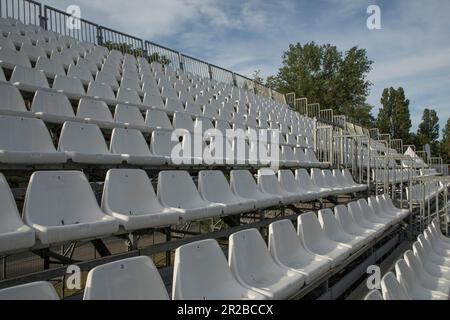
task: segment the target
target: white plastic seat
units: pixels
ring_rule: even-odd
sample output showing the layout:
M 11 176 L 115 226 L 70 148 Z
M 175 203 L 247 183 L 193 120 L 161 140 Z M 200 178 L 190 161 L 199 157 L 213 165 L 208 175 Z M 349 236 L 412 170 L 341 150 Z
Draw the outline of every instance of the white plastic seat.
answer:
M 330 174 L 328 170 L 326 171 L 328 176 L 327 178 L 331 180 L 331 176 L 335 186 L 341 186 L 343 192 L 351 193 L 355 193 L 361 191 L 363 191 L 362 190 L 354 185 L 350 185 L 347 181 L 343 176 L 341 171 L 338 169 L 333 169 L 332 173 Z
M 433 235 L 434 236 L 438 239 L 438 241 L 442 243 L 445 247 L 449 247 L 450 245 L 450 238 L 444 235 L 441 230 L 440 225 L 437 219 L 433 219 L 432 223 L 429 227 L 429 228 Z
M 347 233 L 356 236 L 362 237 L 366 243 L 374 239 L 377 234 L 377 230 L 373 229 L 364 228 L 358 225 L 351 215 L 348 209 L 345 205 L 339 205 L 334 208 L 335 216 L 343 230 Z
M 171 98 L 166 98 L 166 100 L 164 108 L 165 111 L 171 114 L 177 112 L 184 112 L 184 107 L 182 103 L 179 99 Z
M 5 48 L 16 51 L 16 47 L 12 40 L 9 38 L 4 37 L 0 37 L 0 48 Z
M 414 253 L 420 261 L 423 266 L 424 270 L 430 274 L 436 277 L 444 279 L 450 280 L 450 268 L 440 264 L 435 263 L 431 257 L 430 259 L 430 252 L 426 252 L 425 249 L 419 241 L 415 241 L 413 245 L 413 251 Z
M 320 169 L 313 168 L 312 170 L 311 168 L 311 178 L 314 184 L 318 186 L 319 188 L 327 190 L 332 195 L 338 195 L 343 193 L 342 188 L 332 185 L 325 175 L 325 171 L 324 171 Z
M 8 288 L 0 290 L 0 300 L 59 300 L 59 297 L 51 283 L 42 281 L 37 282 L 29 283 Z
M 53 123 L 57 123 L 61 124 L 67 121 L 81 121 L 75 118 L 73 108 L 68 98 L 63 94 L 57 92 L 53 92 L 44 90 L 37 90 L 34 96 L 31 107 L 31 112 L 35 113 L 35 116 L 47 122 Z
M 177 300 L 264 300 L 265 296 L 242 286 L 233 275 L 228 265 L 227 261 L 223 252 L 216 240 L 208 239 L 180 246 L 175 252 L 174 270 L 173 274 L 172 299 Z
M 117 92 L 117 101 L 120 103 L 137 105 L 141 105 L 143 103 L 142 102 L 137 92 L 137 91 L 120 87 Z
M 392 219 L 386 217 L 382 217 L 377 215 L 374 213 L 374 209 L 368 205 L 367 201 L 364 199 L 359 199 L 357 202 L 361 209 L 361 211 L 364 215 L 365 219 L 369 221 L 374 223 L 378 223 L 384 225 L 385 228 L 388 228 L 391 223 L 392 225 Z
M 107 172 L 104 186 L 102 200 L 102 208 L 104 212 L 116 218 L 119 222 L 127 230 L 136 230 L 177 224 L 180 218 L 180 213 L 175 210 L 163 207 L 158 201 L 151 182 L 145 171 L 138 169 L 112 169 Z
M 13 71 L 10 81 L 12 84 L 16 86 L 20 89 L 29 92 L 35 92 L 38 88 L 43 88 L 47 89 L 49 86 L 47 79 L 44 74 L 44 73 L 36 69 L 33 69 L 20 66 L 16 66 Z
M 141 132 L 135 129 L 114 128 L 112 134 L 111 139 L 110 150 L 112 154 L 121 154 L 123 159 L 129 164 L 134 165 L 161 165 L 166 163 L 166 158 L 162 156 L 157 156 L 152 154 L 146 141 Z
M 371 290 L 364 298 L 364 300 L 370 301 L 371 300 L 377 301 L 378 300 L 384 300 L 383 296 L 382 295 L 379 290 Z
M 318 218 L 323 231 L 328 238 L 350 248 L 354 253 L 363 247 L 365 243 L 364 238 L 353 234 L 346 233 L 333 213 L 332 210 L 327 208 L 328 209 L 323 209 L 318 212 Z
M 133 90 L 139 93 L 139 94 L 143 94 L 142 90 L 138 77 L 137 72 L 136 74 L 132 76 L 129 74 L 127 75 L 124 73 L 121 80 L 120 87 L 123 88 Z
M 142 104 L 151 108 L 160 109 L 165 109 L 165 105 L 163 100 L 162 97 L 158 94 L 159 95 L 154 94 L 150 94 L 147 92 L 145 92 L 144 95 Z
M 336 173 L 335 176 L 339 176 L 339 172 L 340 172 L 343 179 L 340 181 L 345 181 L 349 186 L 354 187 L 357 192 L 367 190 L 367 185 L 361 184 L 356 183 L 353 179 L 353 177 L 348 169 L 345 169 L 342 171 L 335 170 L 334 172 Z
M 412 269 L 408 265 L 404 259 L 401 259 L 396 262 L 395 267 L 398 282 L 405 288 L 408 295 L 414 300 L 448 300 L 448 294 L 444 294 L 438 291 L 428 289 L 422 286 L 418 281 Z
M 312 167 L 312 163 L 311 162 L 307 157 L 304 151 L 300 148 L 294 147 L 293 152 L 294 150 L 294 157 L 300 167 L 308 168 Z
M 39 70 L 45 74 L 48 78 L 54 79 L 57 75 L 61 75 L 65 76 L 66 74 L 64 69 L 62 65 L 58 61 L 54 61 L 49 59 L 45 56 L 40 56 L 37 60 L 35 67 L 35 69 Z
M 350 248 L 343 245 L 326 237 L 314 212 L 309 212 L 300 215 L 297 221 L 298 223 L 297 232 L 301 240 L 304 247 L 309 251 L 313 253 L 324 257 L 330 260 L 333 268 L 342 263 L 350 254 Z
M 86 300 L 169 300 L 169 296 L 157 268 L 155 266 L 150 258 L 146 256 L 138 256 L 101 265 L 96 267 L 89 272 L 86 283 L 83 299 Z
M 281 146 L 281 159 L 286 167 L 296 167 L 299 165 L 299 161 L 297 160 L 293 151 L 291 147 L 289 146 Z
M 108 85 L 114 90 L 118 90 L 119 86 L 118 82 L 114 74 L 108 72 L 102 71 L 98 71 L 95 78 L 95 82 L 102 83 Z
M 302 187 L 295 178 L 294 173 L 290 170 L 278 170 L 278 179 L 280 184 L 283 189 L 293 194 L 298 194 L 298 201 L 302 202 L 306 202 L 314 200 L 318 198 L 316 193 L 313 191 L 309 191 L 302 188 Z
M 202 199 L 191 177 L 187 171 L 160 171 L 158 178 L 158 183 L 157 192 L 159 201 L 164 207 L 175 208 L 177 211 L 182 213 L 182 219 L 186 221 L 209 218 L 209 217 L 220 216 L 222 210 L 222 206 Z
M 113 154 L 109 152 L 104 138 L 102 133 L 97 125 L 93 124 L 70 122 L 65 122 L 61 132 L 58 146 L 58 150 L 66 153 L 68 158 L 76 163 L 95 164 L 119 164 L 122 162 L 122 158 L 120 154 Z
M 33 117 L 34 115 L 28 111 L 23 98 L 19 90 L 15 86 L 5 83 L 0 82 L 0 94 L 2 101 L 0 104 L 0 115 L 18 116 L 29 117 Z
M 376 230 L 376 236 L 378 236 L 384 231 L 385 227 L 385 225 L 375 222 L 367 220 L 365 215 L 362 211 L 361 207 L 360 206 L 357 202 L 352 202 L 348 204 L 348 210 L 350 214 L 356 223 L 358 225 L 364 229 L 371 229 Z
M 37 171 L 31 176 L 27 191 L 24 205 L 23 216 L 26 223 L 34 229 L 39 240 L 44 244 L 56 243 L 113 234 L 118 231 L 118 222 L 112 217 L 104 214 L 99 207 L 94 194 L 88 181 L 82 172 L 74 171 Z
M 322 188 L 314 184 L 314 182 L 311 178 L 306 169 L 296 169 L 295 172 L 295 179 L 302 189 L 304 189 L 313 194 L 314 194 L 317 199 L 324 198 L 328 197 L 331 193 L 329 189 Z
M 375 196 L 371 196 L 367 201 L 368 205 L 372 209 L 376 216 L 389 220 L 389 224 L 393 225 L 397 223 L 401 220 L 401 218 L 390 213 L 390 212 L 383 209 L 377 200 Z
M 165 163 L 168 164 L 172 163 L 172 151 L 176 143 L 175 141 L 172 141 L 172 132 L 170 131 L 157 129 L 153 131 L 150 144 L 150 149 L 151 153 L 157 156 L 165 158 Z
M 35 233 L 30 227 L 25 225 L 21 218 L 13 195 L 3 174 L 0 173 L 0 253 L 3 254 L 11 251 L 33 247 L 35 241 Z
M 193 102 L 187 102 L 186 105 L 185 112 L 190 115 L 193 116 L 203 116 L 203 112 L 201 107 L 202 106 L 198 104 Z
M 116 100 L 115 94 L 110 86 L 106 84 L 93 81 L 94 82 L 90 82 L 87 91 L 87 96 L 97 99 L 103 100 L 110 104 L 115 104 Z
M 222 215 L 229 215 L 249 212 L 255 210 L 255 200 L 243 198 L 233 193 L 222 171 L 203 170 L 198 173 L 198 188 L 201 196 L 208 201 L 222 205 Z
M 27 68 L 31 68 L 31 64 L 29 58 L 22 52 L 14 50 L 16 49 L 11 49 L 7 47 L 0 47 L 0 65 L 4 68 L 12 70 L 17 66 L 21 66 Z
M 325 274 L 331 267 L 331 262 L 327 259 L 307 251 L 303 246 L 299 238 L 291 221 L 287 220 L 279 220 L 269 225 L 269 236 L 268 234 L 269 249 L 274 260 L 280 265 L 305 275 L 305 284 L 308 285 Z
M 294 193 L 291 193 L 282 188 L 273 170 L 269 169 L 259 169 L 258 172 L 258 187 L 262 192 L 281 197 L 281 204 L 289 204 L 299 202 L 301 197 Z
M 78 57 L 76 65 L 80 67 L 82 67 L 90 71 L 91 74 L 95 76 L 98 71 L 98 68 L 96 63 L 95 62 L 88 59 L 85 59 L 81 57 Z M 64 52 L 72 49 L 66 49 L 62 51 Z M 79 54 L 75 52 L 74 55 L 78 55 Z
M 147 126 L 153 129 L 163 129 L 172 130 L 173 128 L 169 118 L 166 112 L 161 110 L 147 110 L 146 113 L 145 122 L 146 126 Z
M 274 195 L 263 192 L 259 189 L 252 175 L 249 171 L 245 170 L 232 170 L 230 174 L 230 185 L 233 192 L 237 195 L 243 198 L 256 200 L 256 209 L 263 209 L 269 207 L 275 206 L 280 204 L 282 199 L 281 196 Z
M 50 60 L 57 61 L 61 63 L 63 65 L 64 69 L 68 69 L 70 66 L 74 64 L 74 59 L 69 55 L 60 53 L 57 47 L 54 42 L 44 42 L 38 41 L 37 45 L 42 47 L 45 50 L 47 54 L 51 54 L 50 56 Z
M 86 93 L 82 83 L 80 79 L 70 77 L 62 75 L 56 75 L 53 84 L 52 88 L 58 92 L 65 94 L 69 98 L 79 99 L 83 97 Z
M 67 76 L 79 79 L 85 85 L 89 85 L 90 82 L 94 82 L 94 80 L 92 74 L 89 69 L 85 66 L 81 65 L 79 66 L 74 64 L 70 64 L 70 65 L 67 72 Z
M 20 52 L 24 53 L 30 60 L 31 62 L 35 62 L 37 61 L 39 57 L 43 56 L 46 57 L 46 53 L 45 52 L 41 47 L 35 46 L 30 43 L 22 43 L 21 46 Z
M 404 258 L 407 264 L 415 275 L 418 282 L 425 288 L 443 293 L 444 294 L 449 295 L 450 291 L 450 282 L 448 279 L 435 276 L 429 273 L 424 267 L 420 259 L 414 254 L 412 250 L 407 250 L 404 254 Z
M 173 125 L 174 129 L 184 129 L 190 132 L 194 132 L 194 122 L 189 114 L 182 112 L 175 112 L 173 118 Z
M 229 262 L 230 268 L 238 281 L 241 285 L 249 289 L 264 295 L 269 299 L 286 299 L 295 295 L 301 288 L 304 284 L 305 275 L 280 266 L 273 259 L 260 233 L 255 229 L 249 229 L 234 233 L 229 238 Z
M 384 194 L 380 196 L 376 196 L 379 203 L 384 209 L 384 210 L 392 212 L 395 215 L 399 217 L 402 219 L 406 218 L 409 214 L 409 210 L 407 209 L 400 209 L 395 207 L 392 201 L 387 194 Z
M 434 250 L 429 238 L 430 237 L 426 237 L 422 234 L 420 234 L 417 239 L 424 249 L 425 254 L 426 252 L 427 261 L 429 261 L 434 264 L 445 267 L 450 268 L 450 260 L 448 256 L 443 256 L 439 254 Z M 429 231 L 425 231 L 426 234 Z
M 440 256 L 447 258 L 450 258 L 450 248 L 440 241 L 439 240 L 428 227 L 424 230 L 423 234 L 428 241 L 434 252 Z
M 329 164 L 321 162 L 319 162 L 313 150 L 311 149 L 306 149 L 305 152 L 305 154 L 308 159 L 312 164 L 314 167 L 325 168 L 329 167 Z
M 42 120 L 31 118 L 26 118 L 6 116 L 0 116 L 0 162 L 12 164 L 57 164 L 66 162 L 66 154 L 56 151 L 48 130 Z
M 92 124 L 95 124 L 102 128 L 110 129 L 116 127 L 120 127 L 120 124 L 115 123 L 108 106 L 104 101 L 83 98 L 79 100 L 76 117 L 81 121 Z
M 382 293 L 384 300 L 411 300 L 406 290 L 398 281 L 394 273 L 389 271 L 381 280 L 381 287 Z
M 129 105 L 121 104 L 117 104 L 114 115 L 114 120 L 116 125 L 123 126 L 129 129 L 136 129 L 142 132 L 148 133 L 153 131 L 153 128 L 147 126 L 141 112 L 138 107 Z

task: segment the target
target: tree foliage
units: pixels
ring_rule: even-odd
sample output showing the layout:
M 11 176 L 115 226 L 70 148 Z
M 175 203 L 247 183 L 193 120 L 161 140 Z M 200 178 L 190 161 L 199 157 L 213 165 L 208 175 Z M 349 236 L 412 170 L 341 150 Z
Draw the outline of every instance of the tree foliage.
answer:
M 374 120 L 371 114 L 372 107 L 366 103 L 366 99 L 369 94 L 371 83 L 365 78 L 372 67 L 372 61 L 368 59 L 366 51 L 357 47 L 352 48 L 345 52 L 339 51 L 336 47 L 329 44 L 319 45 L 314 42 L 310 42 L 303 45 L 299 43 L 291 44 L 288 50 L 283 53 L 282 60 L 282 66 L 275 76 L 268 77 L 266 85 L 282 93 L 295 92 L 297 97 L 305 97 L 313 103 L 320 103 L 322 109 L 332 109 L 337 114 L 346 115 L 348 120 L 366 126 L 372 126 Z
M 442 132 L 442 138 L 440 150 L 441 152 L 441 156 L 443 157 L 444 163 L 450 163 L 450 117 L 447 121 L 445 126 Z
M 402 86 L 397 89 L 391 87 L 383 90 L 382 96 L 380 101 L 382 105 L 379 111 L 376 124 L 381 133 L 390 134 L 393 139 L 402 139 L 406 143 L 411 143 L 412 138 L 410 134 L 410 130 L 412 125 L 409 108 L 409 101 L 406 97 Z
M 425 108 L 423 112 L 422 121 L 419 125 L 417 135 L 418 140 L 417 143 L 418 145 L 423 146 L 426 144 L 430 144 L 431 150 L 434 156 L 439 153 L 439 146 L 438 142 L 439 136 L 439 119 L 435 110 L 431 109 Z
M 137 57 L 143 57 L 144 53 L 142 49 L 140 48 L 135 48 L 131 45 L 126 43 L 117 43 L 109 41 L 108 41 L 103 44 L 103 46 L 104 46 L 110 50 L 117 50 L 125 54 L 125 53 L 133 55 Z M 147 56 L 147 60 L 149 63 L 154 62 L 158 62 L 164 65 L 168 65 L 171 61 L 164 55 L 160 55 L 159 53 L 155 52 Z

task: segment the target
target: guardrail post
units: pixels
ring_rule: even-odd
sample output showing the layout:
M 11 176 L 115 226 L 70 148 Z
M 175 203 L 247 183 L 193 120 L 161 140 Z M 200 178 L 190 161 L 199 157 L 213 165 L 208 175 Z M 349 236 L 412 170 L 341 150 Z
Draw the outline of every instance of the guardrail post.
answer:
M 182 57 L 182 55 L 179 51 L 177 54 L 178 56 L 179 66 L 182 71 L 186 71 L 184 69 L 184 65 Z
M 208 71 L 210 80 L 213 80 L 213 74 L 212 69 L 210 64 L 208 64 Z
M 44 5 L 44 13 L 42 13 L 42 4 L 39 4 L 39 24 L 43 29 L 48 30 L 47 22 L 48 20 L 46 7 Z
M 102 28 L 103 27 L 99 26 L 97 28 L 97 39 L 98 45 L 103 45 L 103 41 Z
M 238 87 L 236 78 L 236 74 L 234 72 L 232 73 L 233 85 L 236 87 Z

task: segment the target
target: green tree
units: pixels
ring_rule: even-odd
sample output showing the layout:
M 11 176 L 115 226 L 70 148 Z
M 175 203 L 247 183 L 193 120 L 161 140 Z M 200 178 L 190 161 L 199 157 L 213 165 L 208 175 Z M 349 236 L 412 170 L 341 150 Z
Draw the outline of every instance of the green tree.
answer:
M 442 135 L 441 148 L 440 146 L 441 152 L 441 156 L 443 157 L 444 163 L 450 163 L 450 118 L 449 118 L 443 130 Z
M 382 96 L 380 101 L 383 107 L 379 111 L 376 124 L 381 133 L 385 133 L 390 134 L 393 139 L 403 139 L 404 143 L 412 143 L 411 138 L 410 131 L 412 124 L 410 117 L 409 105 L 410 101 L 406 98 L 405 93 L 402 87 L 396 88 L 391 87 L 383 90 Z
M 261 70 L 257 69 L 259 70 L 254 70 L 253 74 L 252 75 L 252 79 L 256 82 L 260 84 L 263 84 L 264 82 L 264 78 L 260 76 Z
M 422 121 L 419 125 L 417 134 L 418 140 L 419 145 L 423 146 L 426 144 L 430 144 L 431 150 L 434 157 L 439 153 L 439 145 L 438 141 L 439 135 L 439 119 L 437 114 L 435 110 L 431 109 L 425 108 L 423 112 Z
M 371 69 L 373 62 L 369 60 L 365 50 L 355 47 L 345 52 L 339 51 L 336 47 L 329 44 L 319 45 L 314 42 L 310 42 L 303 45 L 299 43 L 291 44 L 288 50 L 283 53 L 282 60 L 282 66 L 278 71 L 277 75 L 268 77 L 266 85 L 282 93 L 295 92 L 297 97 L 306 97 L 309 101 L 320 104 L 322 109 L 332 109 L 337 114 L 345 114 L 350 121 L 367 126 L 371 126 L 374 120 L 371 114 L 372 107 L 366 103 L 366 99 L 369 94 L 371 83 L 365 78 Z

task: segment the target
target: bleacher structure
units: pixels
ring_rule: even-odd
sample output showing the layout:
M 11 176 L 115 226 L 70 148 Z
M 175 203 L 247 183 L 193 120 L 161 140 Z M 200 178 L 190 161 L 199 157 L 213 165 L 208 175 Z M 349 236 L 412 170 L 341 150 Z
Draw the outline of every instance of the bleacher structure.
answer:
M 0 0 L 0 256 L 3 262 L 0 277 L 0 299 L 55 299 L 68 298 L 101 299 L 333 299 L 345 297 L 360 283 L 369 265 L 380 263 L 400 245 L 419 236 L 413 247 L 395 266 L 396 276 L 390 273 L 383 278 L 383 295 L 371 291 L 369 299 L 411 299 L 448 298 L 450 279 L 448 221 L 448 172 L 440 159 L 430 157 L 375 129 L 366 129 L 292 94 L 282 95 L 238 74 L 147 41 L 81 19 L 78 30 L 66 27 L 71 16 L 60 10 L 29 0 Z M 78 290 L 66 289 L 67 266 L 78 265 L 86 283 Z M 200 133 L 200 153 L 192 152 L 192 145 Z M 252 130 L 265 134 L 266 139 L 250 134 Z M 228 134 L 237 131 L 249 134 L 243 136 Z M 178 146 L 181 152 L 175 157 L 172 150 Z

